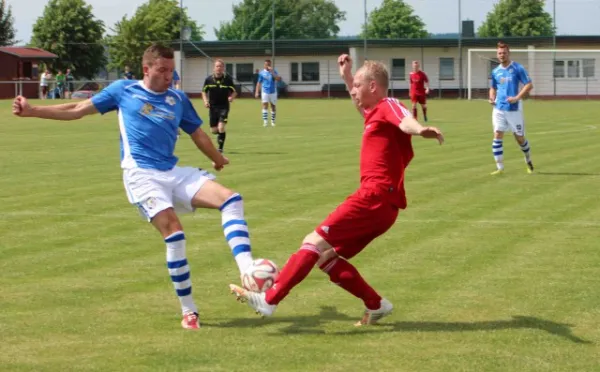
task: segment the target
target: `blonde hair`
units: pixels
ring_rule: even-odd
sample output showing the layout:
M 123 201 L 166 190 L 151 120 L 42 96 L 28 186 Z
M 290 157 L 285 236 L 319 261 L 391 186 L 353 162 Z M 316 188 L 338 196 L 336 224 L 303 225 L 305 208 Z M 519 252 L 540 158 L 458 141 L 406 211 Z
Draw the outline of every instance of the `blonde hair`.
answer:
M 374 81 L 381 87 L 387 89 L 389 85 L 389 74 L 387 68 L 383 62 L 369 60 L 364 62 L 363 66 L 359 70 L 362 74 L 365 80 L 370 81 Z

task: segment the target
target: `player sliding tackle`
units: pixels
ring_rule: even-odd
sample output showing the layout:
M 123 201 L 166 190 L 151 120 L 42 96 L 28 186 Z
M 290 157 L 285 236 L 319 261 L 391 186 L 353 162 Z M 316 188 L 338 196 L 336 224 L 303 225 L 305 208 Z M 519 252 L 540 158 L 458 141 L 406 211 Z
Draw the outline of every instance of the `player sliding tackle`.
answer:
M 306 236 L 299 250 L 291 256 L 278 277 L 273 287 L 262 293 L 252 292 L 233 284 L 229 287 L 239 299 L 247 302 L 255 310 L 264 316 L 271 316 L 278 305 L 310 272 L 316 264 L 328 275 L 331 281 L 362 300 L 366 308 L 364 315 L 357 325 L 373 324 L 392 311 L 392 304 L 381 296 L 365 281 L 357 270 L 348 260 L 360 252 L 373 240 L 384 233 L 395 223 L 399 210 L 407 207 L 404 188 L 404 171 L 413 157 L 411 136 L 416 135 L 437 140 L 443 144 L 443 137 L 439 129 L 432 127 L 423 127 L 413 118 L 406 108 L 395 99 L 387 97 L 389 79 L 388 72 L 382 62 L 368 61 L 352 76 L 352 60 L 345 54 L 338 58 L 340 71 L 354 103 L 365 120 L 360 159 L 360 188 L 349 197 L 312 232 Z
M 118 111 L 121 140 L 123 178 L 128 198 L 161 234 L 166 245 L 166 255 L 168 271 L 181 304 L 183 316 L 182 327 L 186 329 L 199 329 L 198 310 L 192 298 L 192 285 L 186 253 L 186 241 L 182 226 L 175 209 L 179 211 L 193 211 L 197 208 L 220 209 L 224 233 L 241 272 L 245 271 L 252 263 L 249 235 L 241 196 L 213 181 L 214 176 L 203 170 L 192 167 L 178 167 L 174 150 L 179 128 L 188 133 L 195 144 L 213 163 L 214 168 L 218 171 L 230 162 L 214 147 L 211 140 L 200 127 L 202 122 L 185 93 L 169 88 L 173 77 L 174 65 L 172 49 L 153 44 L 143 54 L 143 70 L 144 76 L 142 81 L 122 80 L 113 83 L 91 99 L 75 103 L 49 106 L 31 106 L 24 97 L 17 97 L 13 104 L 13 112 L 16 116 L 58 120 L 75 120 L 92 114 Z

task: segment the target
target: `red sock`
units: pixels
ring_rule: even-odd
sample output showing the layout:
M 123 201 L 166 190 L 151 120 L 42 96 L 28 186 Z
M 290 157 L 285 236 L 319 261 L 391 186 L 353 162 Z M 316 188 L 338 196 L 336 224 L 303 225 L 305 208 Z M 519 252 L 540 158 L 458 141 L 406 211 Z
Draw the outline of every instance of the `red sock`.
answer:
M 320 267 L 322 271 L 329 275 L 330 279 L 333 283 L 338 285 L 353 295 L 363 300 L 366 307 L 371 310 L 378 310 L 381 306 L 381 297 L 362 277 L 355 267 L 345 259 L 336 257 L 326 262 Z
M 427 109 L 428 108 L 424 107 L 422 108 L 424 117 L 428 116 L 427 115 Z
M 418 111 L 416 107 L 414 107 L 412 111 L 413 112 L 413 116 L 416 120 L 417 119 L 418 113 Z
M 274 306 L 284 299 L 290 291 L 306 277 L 320 258 L 320 253 L 314 245 L 305 243 L 301 247 L 296 253 L 292 255 L 286 264 L 282 269 L 273 287 L 266 291 L 266 302 Z

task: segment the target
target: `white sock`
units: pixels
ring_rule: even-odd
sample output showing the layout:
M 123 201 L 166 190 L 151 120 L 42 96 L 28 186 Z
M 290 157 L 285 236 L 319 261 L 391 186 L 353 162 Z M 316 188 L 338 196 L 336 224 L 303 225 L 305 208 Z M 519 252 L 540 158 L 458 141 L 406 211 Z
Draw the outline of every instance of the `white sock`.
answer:
M 503 140 L 501 139 L 494 139 L 493 142 L 492 148 L 494 157 L 497 167 L 498 170 L 502 170 L 504 169 L 503 164 Z
M 266 123 L 268 122 L 268 110 L 266 109 L 262 109 L 262 112 L 263 122 Z
M 251 264 L 253 260 L 251 250 L 251 246 L 248 227 L 244 215 L 243 198 L 238 194 L 234 194 L 226 201 L 223 204 L 220 208 L 222 215 L 222 225 L 225 237 L 228 243 L 241 273 L 243 273 Z
M 525 156 L 526 163 L 531 161 L 531 153 L 529 144 L 528 140 L 525 140 L 525 141 L 520 147 Z
M 198 311 L 192 297 L 192 285 L 190 277 L 190 271 L 186 255 L 186 243 L 183 231 L 178 231 L 165 238 L 166 248 L 166 255 L 168 271 L 181 304 L 183 314 L 193 312 L 197 313 Z

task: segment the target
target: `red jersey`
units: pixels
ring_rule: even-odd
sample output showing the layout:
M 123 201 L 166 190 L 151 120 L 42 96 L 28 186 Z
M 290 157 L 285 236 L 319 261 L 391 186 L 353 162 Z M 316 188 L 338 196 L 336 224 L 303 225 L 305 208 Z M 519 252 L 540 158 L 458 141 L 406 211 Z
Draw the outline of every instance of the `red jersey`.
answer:
M 425 87 L 425 83 L 428 83 L 428 76 L 422 71 L 420 70 L 416 72 L 411 72 L 409 76 L 410 82 L 410 94 L 414 96 L 415 95 L 426 95 Z
M 391 98 L 384 98 L 372 109 L 364 111 L 365 124 L 360 157 L 360 176 L 361 188 L 373 191 L 383 196 L 389 202 L 399 208 L 404 209 L 407 205 L 404 186 L 404 175 L 405 169 L 413 157 L 413 152 L 411 140 L 411 135 L 405 133 L 400 130 L 399 125 L 404 117 L 412 115 L 398 100 Z

